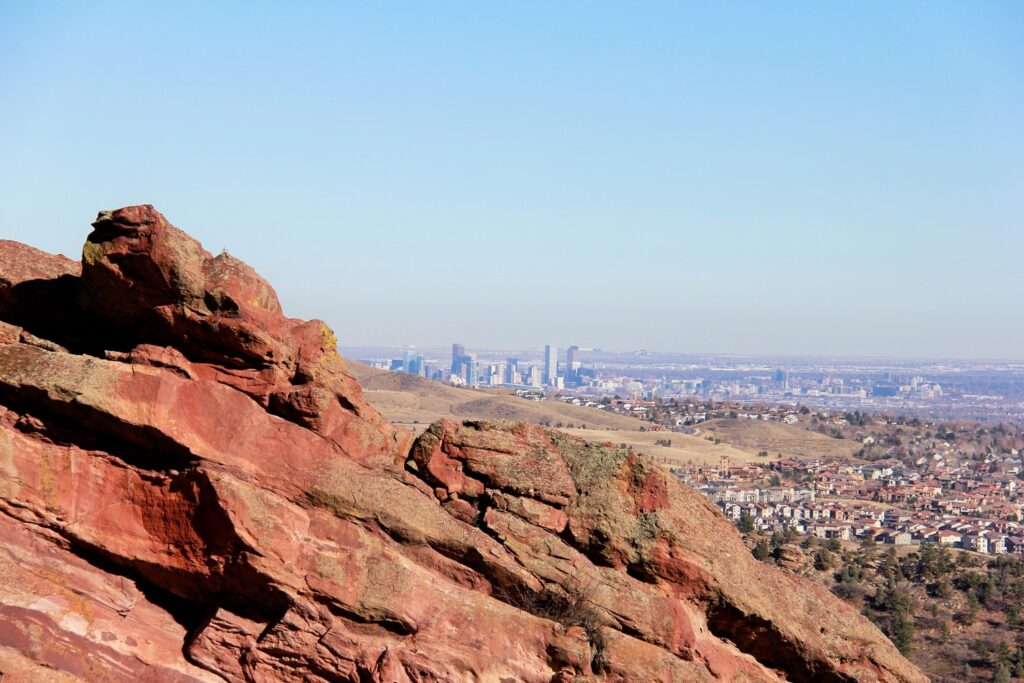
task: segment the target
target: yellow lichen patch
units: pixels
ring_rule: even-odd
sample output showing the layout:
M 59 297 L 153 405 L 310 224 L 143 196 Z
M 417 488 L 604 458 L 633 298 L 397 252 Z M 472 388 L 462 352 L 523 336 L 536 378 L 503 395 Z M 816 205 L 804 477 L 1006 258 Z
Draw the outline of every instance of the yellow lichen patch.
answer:
M 324 351 L 329 354 L 338 355 L 337 347 L 338 343 L 337 337 L 331 328 L 326 323 L 321 321 L 321 329 L 322 343 Z
M 354 501 L 348 501 L 325 488 L 313 487 L 308 494 L 311 503 L 317 507 L 328 511 L 339 518 L 349 518 L 367 520 L 372 517 L 367 514 L 356 505 Z
M 334 377 L 343 370 L 343 361 L 335 349 L 331 351 L 326 352 L 314 361 L 304 367 L 305 373 L 315 380 L 320 381 L 325 381 Z
M 54 569 L 44 568 L 39 573 L 40 577 L 54 585 L 56 589 L 56 593 L 65 599 L 68 605 L 68 611 L 83 617 L 91 629 L 96 617 L 93 604 L 81 594 L 70 589 L 68 585 L 67 577 Z
M 82 257 L 83 263 L 90 265 L 94 265 L 103 260 L 107 253 L 105 246 L 101 243 L 97 243 L 86 241 L 83 247 Z

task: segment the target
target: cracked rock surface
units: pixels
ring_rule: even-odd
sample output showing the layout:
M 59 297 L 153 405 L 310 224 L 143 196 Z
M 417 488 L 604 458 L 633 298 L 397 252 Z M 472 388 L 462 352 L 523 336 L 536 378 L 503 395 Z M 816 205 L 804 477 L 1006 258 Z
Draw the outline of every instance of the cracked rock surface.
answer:
M 336 681 L 396 683 L 419 681 L 541 682 L 600 681 L 925 681 L 870 622 L 818 586 L 756 562 L 718 510 L 640 454 L 524 424 L 501 422 L 436 423 L 415 441 L 388 425 L 364 399 L 325 323 L 285 318 L 273 289 L 247 265 L 225 253 L 214 257 L 150 206 L 134 206 L 99 214 L 79 262 L 0 240 L 0 673 L 19 681 Z

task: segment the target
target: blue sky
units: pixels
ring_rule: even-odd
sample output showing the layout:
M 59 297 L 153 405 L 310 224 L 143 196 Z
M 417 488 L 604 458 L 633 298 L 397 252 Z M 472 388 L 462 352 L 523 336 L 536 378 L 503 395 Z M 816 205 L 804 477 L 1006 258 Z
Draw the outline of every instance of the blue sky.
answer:
M 0 0 L 0 235 L 76 255 L 98 209 L 150 202 L 216 252 L 225 247 L 269 277 L 290 315 L 325 318 L 345 344 L 537 346 L 547 343 L 702 352 L 1023 358 L 1024 339 L 1024 4 L 1016 2 L 784 3 L 19 3 Z

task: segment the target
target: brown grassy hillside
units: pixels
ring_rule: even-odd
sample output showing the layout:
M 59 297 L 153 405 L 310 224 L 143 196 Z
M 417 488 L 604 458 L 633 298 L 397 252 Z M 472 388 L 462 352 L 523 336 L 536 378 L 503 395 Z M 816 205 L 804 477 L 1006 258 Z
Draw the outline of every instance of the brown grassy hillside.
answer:
M 789 457 L 795 456 L 806 458 L 850 458 L 860 449 L 861 443 L 847 439 L 837 439 L 815 432 L 782 423 L 754 420 L 723 418 L 709 421 L 700 425 L 701 434 L 718 438 L 722 442 L 746 451 L 767 450 L 770 457 L 776 457 L 779 453 Z
M 556 401 L 537 402 L 519 398 L 507 390 L 471 389 L 455 387 L 416 376 L 376 369 L 354 361 L 348 361 L 349 368 L 363 387 L 367 400 L 394 424 L 408 426 L 419 433 L 430 423 L 442 418 L 465 419 L 505 419 L 523 421 L 538 424 L 546 420 L 554 425 L 560 422 L 603 429 L 637 431 L 645 423 L 635 418 L 612 414 L 602 410 L 566 404 Z
M 716 444 L 699 436 L 691 436 L 680 433 L 630 430 L 616 431 L 577 428 L 561 430 L 589 441 L 601 443 L 610 442 L 616 445 L 625 444 L 656 459 L 660 463 L 671 467 L 684 466 L 688 464 L 719 465 L 722 458 L 727 458 L 731 464 L 739 464 L 747 462 L 767 463 L 769 459 L 756 456 L 756 451 L 747 450 L 725 443 Z M 671 445 L 667 446 L 657 444 L 667 440 Z
M 377 369 L 349 360 L 349 368 L 362 385 L 368 401 L 392 423 L 419 433 L 437 419 L 507 419 L 535 423 L 564 424 L 566 432 L 594 442 L 624 443 L 650 455 L 667 465 L 678 466 L 689 463 L 718 464 L 723 456 L 734 462 L 767 462 L 755 454 L 766 449 L 773 458 L 780 453 L 788 457 L 850 457 L 860 447 L 857 442 L 832 438 L 796 427 L 777 423 L 730 419 L 715 420 L 702 424 L 698 436 L 662 432 L 642 431 L 651 425 L 638 419 L 591 408 L 564 404 L 556 400 L 537 402 L 519 398 L 507 390 L 460 388 L 414 376 Z M 672 446 L 657 445 L 657 440 L 670 439 Z M 717 436 L 721 443 L 712 443 Z

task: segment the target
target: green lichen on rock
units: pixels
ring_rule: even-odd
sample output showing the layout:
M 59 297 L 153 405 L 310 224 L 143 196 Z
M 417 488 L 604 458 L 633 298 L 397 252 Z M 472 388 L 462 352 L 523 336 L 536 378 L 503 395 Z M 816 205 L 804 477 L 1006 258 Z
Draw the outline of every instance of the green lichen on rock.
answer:
M 643 512 L 637 519 L 637 529 L 636 534 L 633 539 L 634 545 L 639 551 L 645 551 L 662 533 L 659 521 L 659 514 L 656 510 L 652 512 Z
M 103 243 L 99 243 L 86 241 L 83 246 L 82 258 L 83 263 L 91 266 L 100 262 L 106 255 L 107 251 Z
M 561 454 L 581 495 L 585 495 L 592 490 L 599 488 L 616 475 L 622 464 L 630 453 L 628 449 L 590 443 L 551 430 L 548 435 Z

